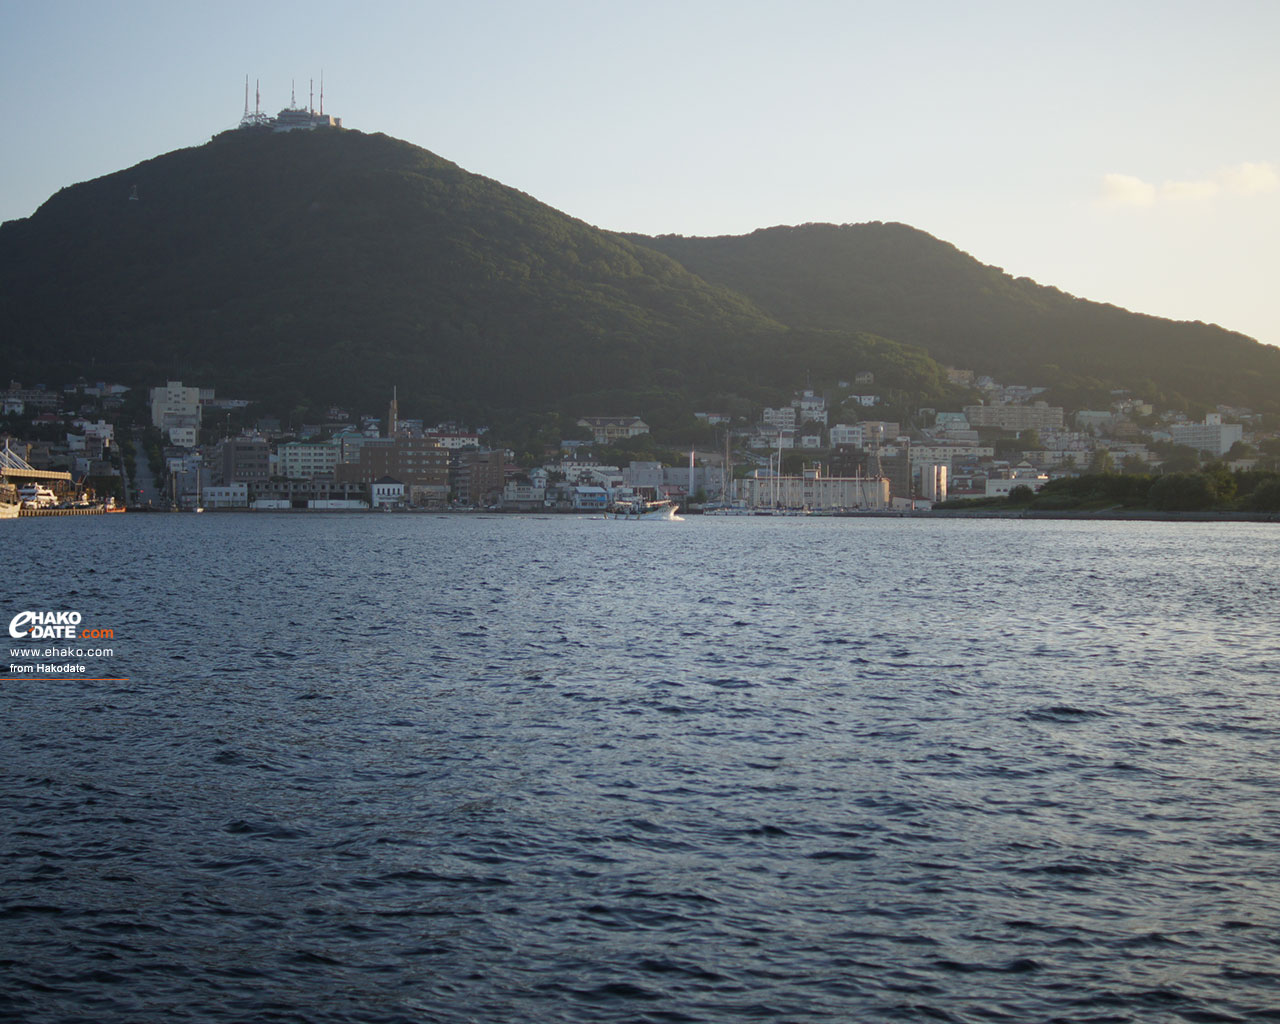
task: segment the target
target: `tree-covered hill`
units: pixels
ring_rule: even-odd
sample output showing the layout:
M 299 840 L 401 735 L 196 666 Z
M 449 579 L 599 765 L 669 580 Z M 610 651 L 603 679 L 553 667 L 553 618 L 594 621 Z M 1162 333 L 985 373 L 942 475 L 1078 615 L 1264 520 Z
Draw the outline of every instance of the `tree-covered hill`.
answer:
M 473 403 L 485 407 L 536 406 L 581 393 L 649 386 L 663 370 L 681 379 L 704 379 L 734 345 L 767 350 L 788 333 L 745 299 L 699 279 L 665 256 L 598 229 L 408 143 L 380 135 L 334 130 L 270 135 L 239 131 L 58 192 L 31 217 L 0 226 L 0 367 L 20 379 L 66 380 L 84 372 L 144 383 L 179 378 L 254 398 L 382 403 L 395 384 L 411 408 Z
M 639 238 L 603 231 L 401 140 L 346 129 L 278 134 L 237 131 L 58 192 L 29 218 L 0 225 L 0 377 L 59 384 L 83 375 L 145 385 L 178 378 L 292 411 L 338 402 L 379 409 L 395 385 L 405 414 L 487 417 L 495 412 L 635 413 L 686 422 L 693 406 L 737 409 L 784 400 L 790 389 L 871 370 L 898 411 L 957 402 L 934 358 L 1013 380 L 1100 389 L 1127 385 L 1153 400 L 1238 401 L 1262 409 L 1277 407 L 1280 353 L 1218 328 L 1164 321 L 1082 301 L 982 265 L 950 246 L 900 224 L 768 229 L 740 239 Z
M 982 264 L 953 246 L 903 224 L 872 223 L 841 226 L 822 224 L 762 229 L 745 236 L 706 238 L 627 236 L 667 254 L 706 280 L 741 292 L 767 313 L 791 326 L 874 333 L 922 348 L 939 361 L 1013 382 L 1052 385 L 1059 391 L 1089 396 L 1124 387 L 1163 405 L 1234 403 L 1280 413 L 1280 350 L 1218 327 L 1197 322 L 1175 322 L 1081 299 Z

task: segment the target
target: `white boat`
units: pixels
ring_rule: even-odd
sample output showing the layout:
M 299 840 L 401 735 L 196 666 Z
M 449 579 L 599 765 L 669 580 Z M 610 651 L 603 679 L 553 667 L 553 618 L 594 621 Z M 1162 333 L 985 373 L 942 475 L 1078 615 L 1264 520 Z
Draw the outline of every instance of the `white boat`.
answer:
M 18 493 L 22 506 L 30 508 L 50 508 L 57 504 L 57 499 L 54 491 L 37 483 L 30 483 L 19 488 Z
M 17 518 L 21 507 L 19 504 L 9 502 L 0 499 L 0 519 Z
M 604 511 L 606 519 L 641 521 L 672 521 L 676 519 L 677 504 L 670 500 L 662 500 L 652 501 L 638 498 L 615 502 Z

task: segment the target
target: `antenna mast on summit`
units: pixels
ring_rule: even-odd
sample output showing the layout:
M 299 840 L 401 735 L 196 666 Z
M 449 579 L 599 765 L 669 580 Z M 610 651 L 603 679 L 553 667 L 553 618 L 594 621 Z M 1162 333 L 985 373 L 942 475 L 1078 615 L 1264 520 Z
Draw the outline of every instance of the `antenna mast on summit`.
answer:
M 324 75 L 322 69 L 320 95 L 320 103 L 319 114 L 323 117 L 324 81 Z
M 296 109 L 296 95 L 295 80 L 291 79 L 291 94 L 290 109 Z
M 314 101 L 314 79 L 309 79 L 309 101 L 308 112 L 315 114 Z
M 248 75 L 246 73 L 245 82 L 245 88 L 244 111 L 243 117 L 246 121 L 249 116 L 249 109 L 248 105 L 249 93 Z

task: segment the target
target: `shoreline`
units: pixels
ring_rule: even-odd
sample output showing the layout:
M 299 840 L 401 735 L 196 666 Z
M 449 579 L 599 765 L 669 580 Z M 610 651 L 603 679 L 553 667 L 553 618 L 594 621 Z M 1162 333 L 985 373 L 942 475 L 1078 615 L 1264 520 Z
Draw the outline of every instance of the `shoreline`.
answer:
M 1015 519 L 1087 521 L 1181 522 L 1214 523 L 1219 522 L 1280 523 L 1280 513 L 1262 512 L 1240 512 L 1133 510 L 1048 510 L 1010 509 L 936 510 L 869 510 L 789 516 L 761 516 L 707 517 L 738 519 L 752 518 L 929 519 Z M 206 508 L 203 514 L 221 515 L 235 513 L 259 515 L 355 515 L 378 514 L 452 516 L 523 517 L 600 516 L 599 510 L 433 509 L 259 509 L 237 507 L 233 508 Z M 192 515 L 191 511 L 175 512 L 142 508 L 129 510 L 160 515 Z M 702 517 L 702 512 L 679 512 L 680 517 Z

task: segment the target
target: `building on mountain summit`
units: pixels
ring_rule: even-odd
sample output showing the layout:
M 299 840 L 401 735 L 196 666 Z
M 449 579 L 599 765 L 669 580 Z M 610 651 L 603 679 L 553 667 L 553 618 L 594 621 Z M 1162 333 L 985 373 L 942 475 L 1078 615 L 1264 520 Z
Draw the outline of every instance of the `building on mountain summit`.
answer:
M 264 131 L 269 130 L 276 133 L 300 130 L 312 130 L 323 127 L 342 128 L 341 119 L 326 115 L 323 110 L 324 100 L 323 75 L 321 79 L 319 109 L 314 108 L 314 83 L 312 83 L 313 92 L 306 108 L 299 107 L 292 89 L 290 106 L 283 109 L 273 118 L 262 111 L 260 83 L 255 82 L 255 110 L 250 114 L 249 102 L 248 76 L 246 76 L 244 112 L 239 127 L 243 129 Z

